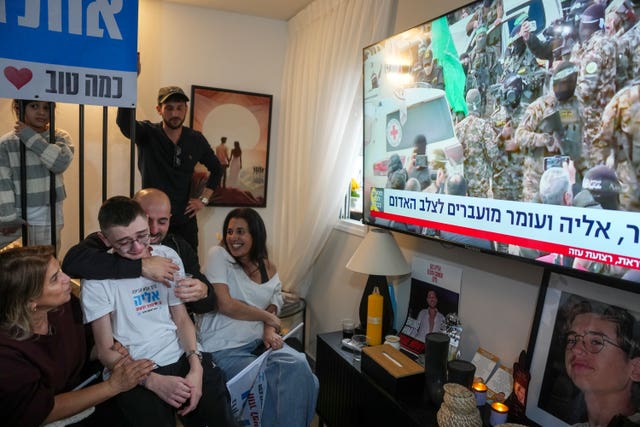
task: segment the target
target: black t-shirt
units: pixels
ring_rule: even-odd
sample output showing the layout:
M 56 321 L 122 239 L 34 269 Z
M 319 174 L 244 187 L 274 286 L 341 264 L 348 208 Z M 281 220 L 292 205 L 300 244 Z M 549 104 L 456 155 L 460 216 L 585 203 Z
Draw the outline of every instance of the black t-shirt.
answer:
M 142 188 L 157 188 L 165 192 L 170 199 L 172 208 L 171 224 L 180 225 L 186 223 L 189 219 L 184 213 L 190 197 L 193 171 L 196 164 L 201 163 L 209 170 L 210 174 L 206 186 L 214 190 L 219 184 L 223 171 L 222 167 L 213 150 L 204 136 L 199 132 L 187 127 L 182 127 L 182 132 L 177 144 L 173 143 L 163 130 L 161 123 L 152 123 L 148 121 L 136 121 L 135 134 L 135 141 L 138 151 L 138 166 L 142 179 Z M 130 109 L 118 108 L 117 123 L 121 131 L 126 137 L 130 137 L 132 113 Z

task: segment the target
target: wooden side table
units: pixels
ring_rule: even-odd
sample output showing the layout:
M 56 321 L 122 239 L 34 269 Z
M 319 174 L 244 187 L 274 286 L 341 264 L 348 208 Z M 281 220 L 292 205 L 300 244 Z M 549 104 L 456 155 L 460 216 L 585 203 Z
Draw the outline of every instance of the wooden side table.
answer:
M 395 398 L 377 384 L 369 377 L 361 372 L 359 361 L 353 361 L 352 353 L 341 347 L 342 332 L 332 332 L 317 335 L 316 372 L 320 385 L 316 412 L 319 417 L 321 426 L 327 425 L 331 427 L 351 426 L 355 427 L 366 426 L 374 426 L 386 427 L 391 426 L 424 427 L 437 425 L 436 416 L 437 409 L 424 401 L 422 394 L 401 400 Z

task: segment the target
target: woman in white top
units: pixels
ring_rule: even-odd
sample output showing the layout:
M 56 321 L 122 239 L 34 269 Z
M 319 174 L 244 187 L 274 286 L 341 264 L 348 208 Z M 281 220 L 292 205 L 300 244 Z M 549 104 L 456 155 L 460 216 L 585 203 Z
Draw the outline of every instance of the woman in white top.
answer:
M 225 219 L 223 227 L 223 238 L 219 246 L 210 248 L 206 261 L 205 274 L 213 285 L 218 302 L 218 311 L 204 314 L 198 321 L 198 337 L 205 351 L 212 353 L 213 360 L 226 374 L 229 380 L 258 357 L 254 354 L 263 345 L 274 350 L 268 357 L 266 368 L 267 390 L 262 416 L 262 426 L 308 426 L 313 418 L 318 391 L 318 381 L 307 363 L 306 356 L 285 344 L 279 334 L 280 322 L 277 314 L 282 305 L 281 284 L 275 265 L 268 259 L 265 225 L 258 213 L 250 208 L 239 208 L 231 211 Z

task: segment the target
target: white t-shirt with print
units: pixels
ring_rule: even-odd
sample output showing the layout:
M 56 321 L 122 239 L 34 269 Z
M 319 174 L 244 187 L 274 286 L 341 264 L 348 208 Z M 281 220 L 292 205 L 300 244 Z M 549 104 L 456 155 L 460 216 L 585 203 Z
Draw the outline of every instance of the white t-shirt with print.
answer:
M 160 366 L 165 366 L 176 362 L 183 353 L 177 334 L 177 328 L 171 317 L 169 306 L 175 306 L 183 302 L 175 296 L 173 288 L 168 288 L 164 284 L 143 277 L 128 279 L 82 280 L 81 299 L 85 323 L 89 323 L 110 313 L 114 338 L 127 348 L 131 357 L 135 359 L 146 358 L 150 359 Z M 153 245 L 153 255 L 167 257 L 180 267 L 180 273 L 184 274 L 183 262 L 174 250 L 165 246 Z

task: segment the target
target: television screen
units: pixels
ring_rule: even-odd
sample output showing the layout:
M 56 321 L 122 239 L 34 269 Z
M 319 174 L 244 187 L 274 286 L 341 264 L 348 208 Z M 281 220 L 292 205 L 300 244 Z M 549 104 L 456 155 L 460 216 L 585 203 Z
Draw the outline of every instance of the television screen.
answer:
M 581 276 L 630 287 L 640 276 L 640 81 L 635 81 L 640 65 L 636 52 L 640 31 L 631 3 L 618 0 L 602 3 L 550 0 L 480 0 L 363 49 L 364 145 L 364 223 L 538 263 Z

